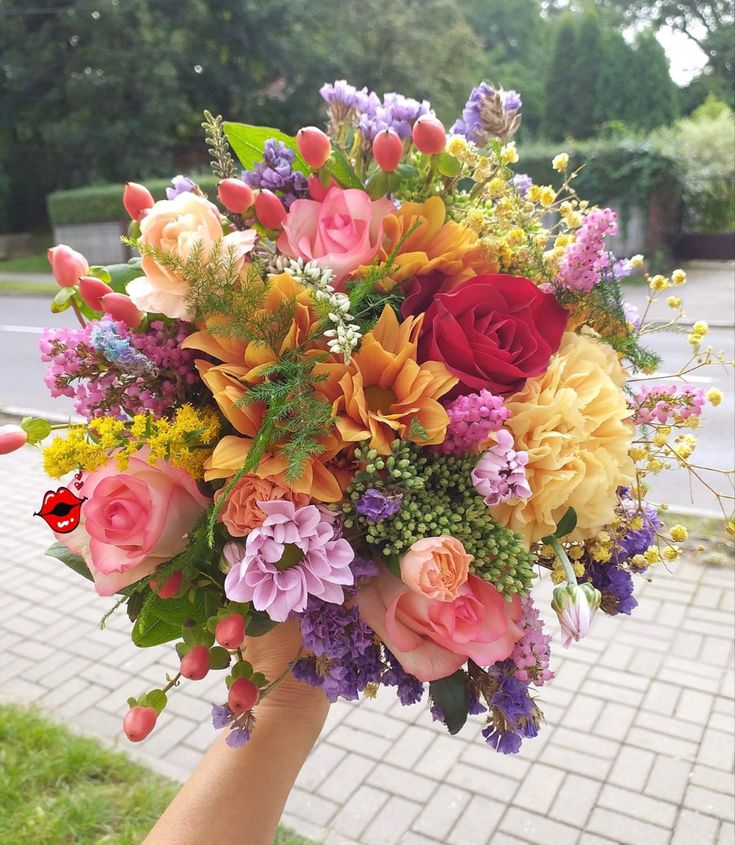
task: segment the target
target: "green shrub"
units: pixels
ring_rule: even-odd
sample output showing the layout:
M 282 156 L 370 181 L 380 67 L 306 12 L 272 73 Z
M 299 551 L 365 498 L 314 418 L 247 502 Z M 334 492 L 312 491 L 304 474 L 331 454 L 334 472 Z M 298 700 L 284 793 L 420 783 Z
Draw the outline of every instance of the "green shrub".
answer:
M 124 186 L 120 184 L 104 184 L 54 192 L 47 197 L 49 220 L 55 226 L 82 223 L 125 220 L 127 216 L 122 205 L 122 195 Z M 208 174 L 200 176 L 192 176 L 203 191 L 211 197 L 215 197 L 217 178 Z M 165 199 L 165 189 L 171 185 L 169 179 L 147 180 L 146 185 L 156 199 Z

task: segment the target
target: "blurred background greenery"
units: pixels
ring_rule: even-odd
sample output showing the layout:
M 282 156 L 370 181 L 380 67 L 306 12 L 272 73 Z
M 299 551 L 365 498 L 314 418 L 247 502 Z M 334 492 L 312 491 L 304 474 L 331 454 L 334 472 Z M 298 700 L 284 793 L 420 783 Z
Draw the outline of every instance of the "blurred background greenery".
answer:
M 356 85 L 429 99 L 448 126 L 459 114 L 471 87 L 483 78 L 523 95 L 522 167 L 539 179 L 553 151 L 574 141 L 581 158 L 596 160 L 583 187 L 599 202 L 675 170 L 684 196 L 699 196 L 697 227 L 715 231 L 732 228 L 732 171 L 733 39 L 731 3 L 718 0 L 602 0 L 596 3 L 567 0 L 217 0 L 0 0 L 0 233 L 46 228 L 46 196 L 56 190 L 206 170 L 206 155 L 199 126 L 203 107 L 236 120 L 278 126 L 289 132 L 324 119 L 318 90 L 322 82 L 344 77 Z M 707 57 L 702 71 L 682 88 L 672 80 L 667 57 L 655 34 L 660 31 L 681 33 Z M 79 203 L 98 201 L 87 195 Z

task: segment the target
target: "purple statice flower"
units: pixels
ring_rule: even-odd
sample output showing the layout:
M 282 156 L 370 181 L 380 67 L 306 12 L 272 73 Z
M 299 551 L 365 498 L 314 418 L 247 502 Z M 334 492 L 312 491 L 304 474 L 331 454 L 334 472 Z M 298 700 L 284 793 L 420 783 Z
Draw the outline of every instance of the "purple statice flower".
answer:
M 351 567 L 354 577 L 356 583 L 364 579 L 373 577 L 378 575 L 380 570 L 377 564 L 373 561 L 368 559 L 356 557 L 352 562 Z
M 339 122 L 346 120 L 359 109 L 363 109 L 368 93 L 366 87 L 359 91 L 356 87 L 350 84 L 345 80 L 337 80 L 333 83 L 325 83 L 318 91 L 329 107 L 331 116 Z
M 195 182 L 189 178 L 181 174 L 178 174 L 171 179 L 172 187 L 166 187 L 166 195 L 168 200 L 172 200 L 181 193 L 189 192 L 193 191 L 196 186 Z
M 225 741 L 230 748 L 240 748 L 252 737 L 252 729 L 254 721 L 250 712 L 236 716 L 228 705 L 212 704 L 212 725 L 217 730 L 231 728 Z
M 625 614 L 629 616 L 638 603 L 633 594 L 634 588 L 631 574 L 612 563 L 603 563 L 585 562 L 585 577 L 602 595 L 600 607 L 604 612 L 610 615 Z
M 295 159 L 295 152 L 277 139 L 268 139 L 264 146 L 263 160 L 254 164 L 253 168 L 242 173 L 243 180 L 253 188 L 267 189 L 279 195 L 287 208 L 298 198 L 306 196 L 308 187 L 305 175 L 299 171 L 293 169 L 293 163 Z
M 364 652 L 352 652 L 349 656 L 339 660 L 333 660 L 308 656 L 298 661 L 294 667 L 293 672 L 295 678 L 316 687 L 320 688 L 332 703 L 341 698 L 348 700 L 356 700 L 369 683 L 377 683 L 380 679 L 383 669 L 379 645 L 373 644 Z
M 520 749 L 523 739 L 535 737 L 538 733 L 538 726 L 541 719 L 541 713 L 529 694 L 529 684 L 521 680 L 514 674 L 507 674 L 508 669 L 512 668 L 512 663 L 505 661 L 494 670 L 499 683 L 497 690 L 491 695 L 489 703 L 492 711 L 491 722 L 481 731 L 486 742 L 498 752 L 508 754 L 517 753 Z
M 503 398 L 483 388 L 480 392 L 461 396 L 448 404 L 445 409 L 450 419 L 445 440 L 437 449 L 443 453 L 461 455 L 487 441 L 490 433 L 498 431 L 511 416 L 511 412 L 506 406 Z
M 487 712 L 487 708 L 482 703 L 478 693 L 474 686 L 470 684 L 469 691 L 469 698 L 468 715 L 480 715 Z
M 638 308 L 634 304 L 627 302 L 623 302 L 622 309 L 623 307 L 623 312 L 626 322 L 630 324 L 635 332 L 640 327 L 642 319 Z
M 222 729 L 230 725 L 235 717 L 235 715 L 228 705 L 222 705 L 212 704 L 212 724 L 215 730 Z
M 144 332 L 132 331 L 124 323 L 105 316 L 99 320 L 92 320 L 83 328 L 45 329 L 40 338 L 39 345 L 42 361 L 49 365 L 44 380 L 52 396 L 67 396 L 74 399 L 76 412 L 88 419 L 106 415 L 124 419 L 139 413 L 151 412 L 159 417 L 169 415 L 199 380 L 194 364 L 196 352 L 181 348 L 181 344 L 191 331 L 191 326 L 181 321 L 152 321 Z
M 521 599 L 521 605 L 522 615 L 519 624 L 523 631 L 523 637 L 516 642 L 510 658 L 516 668 L 516 676 L 520 681 L 533 684 L 540 687 L 547 681 L 553 679 L 554 673 L 549 669 L 551 636 L 543 633 L 544 623 L 529 594 Z
M 390 129 L 396 132 L 401 139 L 407 139 L 411 134 L 413 125 L 420 116 L 433 113 L 429 101 L 418 101 L 393 92 L 384 94 L 382 101 L 374 92 L 370 92 L 360 105 L 358 115 L 358 126 L 364 138 L 371 143 L 379 131 Z
M 511 499 L 527 498 L 532 494 L 527 481 L 525 467 L 528 461 L 528 454 L 523 451 L 514 451 L 513 437 L 507 429 L 501 429 L 496 432 L 497 443 L 482 454 L 471 474 L 473 486 L 483 498 L 488 508 Z
M 385 657 L 389 667 L 383 674 L 380 681 L 383 686 L 395 686 L 397 695 L 402 705 L 407 706 L 417 703 L 422 699 L 424 692 L 424 684 L 414 676 L 406 672 L 397 659 L 389 650 L 385 647 Z
M 629 521 L 634 518 L 640 519 L 642 523 L 641 527 L 636 529 L 629 527 L 625 534 L 616 544 L 612 551 L 612 564 L 621 564 L 638 554 L 643 554 L 653 543 L 656 535 L 662 526 L 655 507 L 651 504 L 644 501 L 639 505 L 637 501 L 629 498 L 622 500 L 623 518 Z
M 226 745 L 231 748 L 240 748 L 250 740 L 252 735 L 251 730 L 243 726 L 236 726 L 231 729 L 225 740 Z
M 525 198 L 529 190 L 533 184 L 532 178 L 528 175 L 523 173 L 520 173 L 513 176 L 512 182 L 519 195 L 523 198 Z
M 603 272 L 609 265 L 609 255 L 605 247 L 605 237 L 609 235 L 614 236 L 617 232 L 617 214 L 607 207 L 590 212 L 577 232 L 575 241 L 567 247 L 561 259 L 556 282 L 561 287 L 579 291 L 590 291 L 601 280 Z
M 473 88 L 463 110 L 461 119 L 457 120 L 450 130 L 452 134 L 462 135 L 479 146 L 486 144 L 490 138 L 496 137 L 504 143 L 514 134 L 520 124 L 521 99 L 517 92 L 493 88 L 487 81 L 482 81 L 477 87 Z
M 495 90 L 487 81 L 482 81 L 478 86 L 473 88 L 463 110 L 462 117 L 450 128 L 450 133 L 462 135 L 476 143 L 480 143 L 485 133 L 482 118 L 482 104 L 495 98 L 496 94 Z
M 503 112 L 510 114 L 516 114 L 522 107 L 522 100 L 520 94 L 514 90 L 501 91 L 500 93 L 503 106 Z
M 375 488 L 369 488 L 359 497 L 355 504 L 355 511 L 371 522 L 379 522 L 390 518 L 396 514 L 400 509 L 402 501 L 402 493 L 388 495 L 382 491 Z

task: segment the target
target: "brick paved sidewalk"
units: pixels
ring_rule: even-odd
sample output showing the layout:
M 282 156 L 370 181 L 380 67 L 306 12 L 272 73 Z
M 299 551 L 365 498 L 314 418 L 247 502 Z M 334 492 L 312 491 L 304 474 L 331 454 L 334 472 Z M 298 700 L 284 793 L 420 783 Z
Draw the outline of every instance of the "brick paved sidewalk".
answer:
M 333 705 L 321 740 L 304 768 L 288 804 L 285 823 L 327 845 L 505 845 L 531 843 L 542 845 L 705 845 L 734 843 L 733 752 L 735 677 L 733 673 L 733 572 L 681 562 L 672 577 L 662 570 L 640 590 L 644 598 L 631 619 L 597 617 L 591 637 L 565 653 L 557 643 L 553 663 L 558 678 L 541 692 L 548 725 L 519 755 L 505 757 L 489 750 L 481 741 L 479 719 L 454 739 L 432 723 L 424 704 L 403 709 L 388 689 L 375 702 Z M 170 646 L 140 651 L 129 642 L 127 618 L 122 613 L 99 632 L 97 622 L 111 601 L 98 598 L 86 582 L 43 554 L 49 539 L 47 528 L 31 516 L 47 486 L 36 453 L 28 449 L 1 459 L 0 491 L 8 523 L 0 540 L 0 699 L 33 703 L 78 729 L 125 749 L 165 774 L 184 779 L 213 738 L 209 695 L 221 686 L 220 676 L 184 686 L 170 697 L 170 705 L 153 737 L 132 748 L 119 733 L 127 695 L 159 682 L 176 661 Z M 548 597 L 548 582 L 538 592 Z

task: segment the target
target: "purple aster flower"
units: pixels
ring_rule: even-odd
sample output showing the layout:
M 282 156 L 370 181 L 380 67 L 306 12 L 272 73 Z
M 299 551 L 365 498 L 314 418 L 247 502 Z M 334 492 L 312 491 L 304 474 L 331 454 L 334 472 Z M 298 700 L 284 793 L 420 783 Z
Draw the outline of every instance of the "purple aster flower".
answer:
M 392 517 L 400 510 L 402 499 L 402 494 L 387 495 L 383 492 L 374 488 L 369 488 L 360 496 L 355 505 L 355 510 L 362 516 L 372 522 L 379 522 Z
M 302 612 L 306 607 L 309 596 L 316 596 L 329 603 L 341 604 L 344 600 L 343 587 L 355 583 L 350 564 L 354 558 L 354 552 L 347 540 L 335 537 L 335 523 L 312 504 L 298 509 L 291 501 L 275 500 L 256 503 L 266 515 L 264 522 L 248 534 L 244 549 L 240 544 L 228 543 L 223 552 L 232 566 L 225 579 L 225 591 L 228 599 L 239 602 L 252 602 L 255 609 L 266 611 L 272 620 L 280 622 L 288 618 L 290 611 Z
M 630 573 L 619 568 L 613 563 L 599 563 L 585 562 L 585 577 L 603 594 L 600 608 L 609 615 L 625 614 L 629 616 L 638 603 L 633 594 L 633 582 Z
M 424 684 L 414 676 L 406 672 L 392 653 L 385 647 L 385 656 L 390 668 L 385 671 L 381 678 L 381 684 L 385 686 L 395 686 L 397 695 L 402 705 L 406 706 L 417 703 L 422 699 L 424 692 Z
M 299 171 L 293 169 L 293 163 L 295 159 L 295 152 L 277 139 L 268 139 L 264 146 L 263 160 L 254 164 L 252 170 L 242 172 L 242 179 L 253 188 L 266 189 L 278 194 L 282 199 L 287 209 L 294 200 L 306 195 L 308 187 L 305 175 Z
M 529 190 L 533 184 L 532 178 L 526 174 L 520 173 L 515 175 L 514 176 L 512 182 L 521 197 L 525 198 Z
M 168 200 L 172 200 L 181 193 L 192 191 L 196 186 L 195 182 L 189 178 L 181 174 L 179 174 L 171 179 L 172 187 L 166 187 L 166 195 Z

